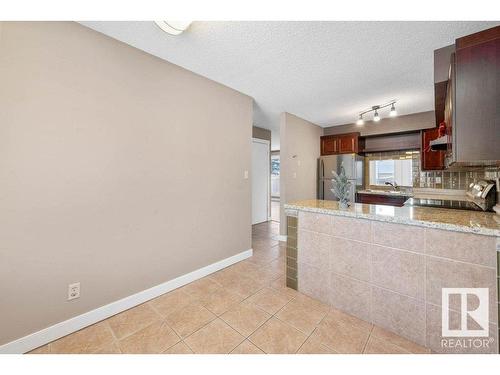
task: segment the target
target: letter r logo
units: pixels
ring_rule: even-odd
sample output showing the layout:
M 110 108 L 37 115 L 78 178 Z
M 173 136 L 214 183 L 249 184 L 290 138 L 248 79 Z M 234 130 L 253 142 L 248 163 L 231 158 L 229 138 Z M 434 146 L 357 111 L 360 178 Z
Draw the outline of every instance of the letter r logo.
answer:
M 489 288 L 442 288 L 442 337 L 489 337 Z M 458 296 L 460 303 L 459 307 L 453 307 L 453 309 L 459 309 L 460 313 L 459 322 L 456 318 L 453 322 L 450 319 L 450 310 L 450 296 Z M 468 305 L 469 297 L 475 295 L 479 301 L 479 306 L 470 310 Z M 478 329 L 468 329 L 468 321 L 474 322 L 476 327 L 481 327 Z M 454 323 L 454 327 L 459 324 L 459 329 L 450 329 L 450 322 Z

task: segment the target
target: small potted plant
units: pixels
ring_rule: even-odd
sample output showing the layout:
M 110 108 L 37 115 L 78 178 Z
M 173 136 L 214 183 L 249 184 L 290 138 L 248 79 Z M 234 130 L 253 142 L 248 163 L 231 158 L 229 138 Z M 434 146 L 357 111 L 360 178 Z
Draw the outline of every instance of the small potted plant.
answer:
M 333 187 L 331 190 L 335 196 L 339 199 L 339 206 L 342 210 L 348 208 L 349 204 L 350 187 L 351 183 L 347 178 L 343 164 L 340 168 L 340 173 L 338 174 L 334 171 L 332 171 L 334 176 L 332 182 Z

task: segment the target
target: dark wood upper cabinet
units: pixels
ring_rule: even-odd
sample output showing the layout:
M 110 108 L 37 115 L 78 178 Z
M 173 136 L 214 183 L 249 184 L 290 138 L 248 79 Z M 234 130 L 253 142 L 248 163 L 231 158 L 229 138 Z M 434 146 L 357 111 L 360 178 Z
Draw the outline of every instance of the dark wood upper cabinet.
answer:
M 359 133 L 356 133 L 352 134 L 340 135 L 338 139 L 339 153 L 354 153 L 358 152 L 358 143 Z
M 448 80 L 444 83 L 435 81 L 435 99 L 436 121 L 444 120 L 446 124 L 447 149 L 445 159 L 445 166 L 490 165 L 500 165 L 500 112 L 499 108 L 500 98 L 500 35 L 500 25 L 456 40 L 454 48 L 443 49 L 435 51 L 435 76 L 440 81 L 444 75 L 443 61 L 446 57 L 443 51 L 450 52 L 448 68 Z M 445 94 L 443 102 L 443 91 Z M 443 52 L 439 55 L 438 51 Z
M 438 128 L 433 128 L 421 131 L 421 170 L 425 171 L 430 170 L 440 170 L 444 169 L 445 165 L 445 157 L 446 151 L 432 151 L 429 146 L 429 142 L 438 138 L 439 134 Z
M 360 133 L 346 133 L 348 134 L 332 135 L 326 136 L 322 136 L 320 140 L 320 148 L 322 156 L 327 155 L 341 154 L 350 153 L 360 153 L 359 146 L 360 142 L 359 141 Z
M 454 122 L 452 127 L 453 137 L 452 162 L 463 163 L 482 161 L 500 161 L 500 155 L 500 26 L 463 38 L 456 40 L 455 85 Z
M 321 149 L 321 155 L 328 155 L 337 154 L 338 152 L 338 138 L 335 136 L 322 136 L 321 139 L 320 143 Z

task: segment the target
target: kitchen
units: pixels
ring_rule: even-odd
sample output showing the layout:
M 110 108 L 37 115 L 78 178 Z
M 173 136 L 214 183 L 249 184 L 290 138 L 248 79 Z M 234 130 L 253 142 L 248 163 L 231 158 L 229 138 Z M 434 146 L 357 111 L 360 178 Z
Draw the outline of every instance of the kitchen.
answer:
M 0 99 L 2 105 L 2 240 L 0 271 L 2 278 L 0 353 L 56 354 L 61 353 L 267 354 L 498 353 L 498 274 L 500 226 L 497 213 L 499 165 L 498 140 L 498 22 L 336 22 L 302 21 L 228 22 L 195 21 L 183 30 L 169 30 L 167 21 L 1 22 L 0 27 Z M 279 204 L 279 214 L 268 216 L 269 203 Z M 253 205 L 254 184 L 258 189 L 259 211 Z M 463 341 L 467 333 L 477 347 Z M 376 43 L 370 54 L 360 54 Z
M 500 151 L 500 119 L 498 115 L 499 92 L 497 88 L 499 76 L 500 26 L 457 39 L 454 45 L 445 46 L 434 51 L 434 93 L 435 111 L 397 117 L 397 100 L 391 100 L 360 112 L 357 123 L 325 128 L 320 139 L 320 155 L 317 166 L 317 200 L 298 201 L 285 204 L 287 233 L 286 285 L 364 320 L 380 326 L 437 352 L 456 353 L 457 349 L 446 346 L 442 316 L 448 304 L 451 326 L 458 324 L 459 304 L 450 305 L 440 293 L 447 288 L 489 288 L 489 320 L 481 322 L 488 327 L 492 345 L 480 348 L 463 347 L 457 352 L 470 353 L 498 353 L 498 292 L 500 256 L 500 207 L 499 203 Z M 345 171 L 347 185 L 349 204 L 345 209 L 334 192 L 340 183 L 336 177 Z M 373 116 L 373 121 L 365 121 L 364 117 Z M 389 117 L 381 119 L 390 108 Z

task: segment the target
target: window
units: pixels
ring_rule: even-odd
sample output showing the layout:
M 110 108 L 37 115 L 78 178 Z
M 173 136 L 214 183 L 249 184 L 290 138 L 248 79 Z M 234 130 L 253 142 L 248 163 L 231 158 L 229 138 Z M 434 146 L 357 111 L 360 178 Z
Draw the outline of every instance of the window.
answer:
M 271 155 L 271 196 L 274 197 L 278 198 L 280 195 L 280 157 L 279 153 L 275 153 Z
M 406 158 L 402 159 L 377 160 L 369 160 L 370 185 L 385 185 L 386 182 L 396 183 L 401 186 L 413 186 L 412 177 L 412 159 L 408 159 Z

